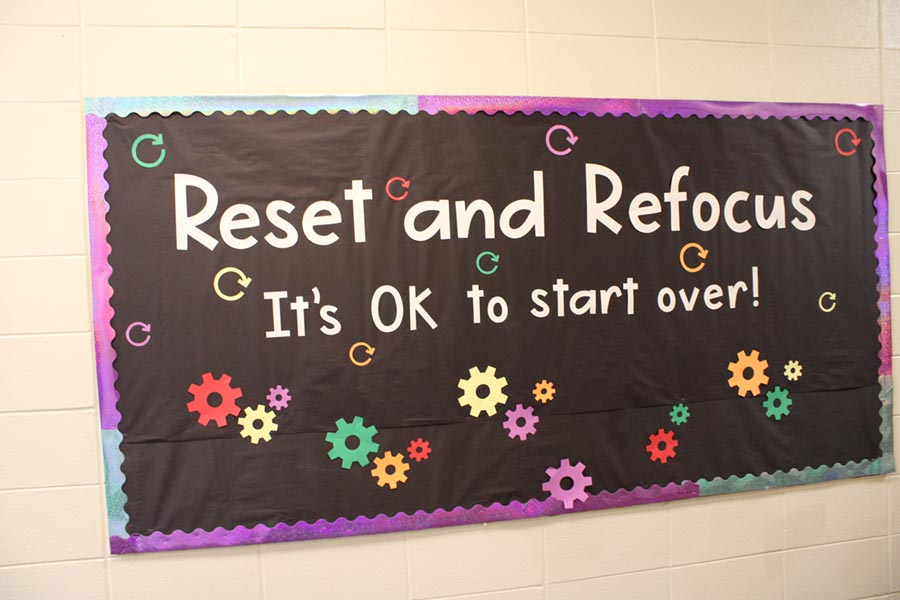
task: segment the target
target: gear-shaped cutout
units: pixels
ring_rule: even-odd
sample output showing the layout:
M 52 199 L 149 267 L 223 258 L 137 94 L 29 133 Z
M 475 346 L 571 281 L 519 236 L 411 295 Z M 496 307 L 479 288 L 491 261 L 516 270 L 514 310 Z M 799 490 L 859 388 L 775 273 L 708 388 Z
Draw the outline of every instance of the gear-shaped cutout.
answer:
M 228 416 L 237 416 L 242 411 L 235 402 L 243 395 L 240 388 L 231 387 L 232 377 L 224 372 L 219 379 L 214 378 L 210 372 L 203 373 L 201 384 L 191 384 L 188 390 L 195 398 L 186 404 L 189 412 L 199 412 L 198 422 L 205 427 L 212 419 L 219 428 L 226 427 Z M 220 402 L 214 406 L 209 403 L 210 397 L 213 393 L 219 396 Z
M 402 453 L 393 454 L 389 451 L 386 451 L 383 457 L 375 457 L 374 462 L 375 466 L 371 471 L 372 476 L 377 479 L 377 484 L 381 487 L 387 486 L 393 490 L 397 488 L 398 483 L 404 483 L 408 480 L 406 473 L 410 467 L 408 463 L 404 461 L 404 457 Z
M 581 461 L 573 466 L 568 458 L 563 458 L 558 468 L 550 467 L 545 470 L 550 479 L 543 484 L 542 489 L 550 494 L 552 498 L 562 501 L 566 509 L 572 509 L 576 501 L 585 502 L 589 496 L 585 488 L 593 484 L 592 477 L 584 475 L 585 466 Z M 565 479 L 571 483 L 569 487 L 562 486 Z
M 677 425 L 681 425 L 685 424 L 690 416 L 689 408 L 684 403 L 679 403 L 673 407 L 669 414 L 670 417 L 673 424 Z
M 768 383 L 770 378 L 764 373 L 768 367 L 768 361 L 759 359 L 759 352 L 754 349 L 749 355 L 744 351 L 738 352 L 736 362 L 729 363 L 728 368 L 732 375 L 728 382 L 728 386 L 737 388 L 739 397 L 745 397 L 749 394 L 756 396 L 760 394 L 760 387 Z M 745 373 L 749 369 L 753 374 L 748 378 Z
M 325 437 L 326 441 L 332 444 L 332 448 L 328 453 L 329 458 L 333 460 L 341 459 L 342 469 L 350 469 L 355 463 L 363 467 L 370 463 L 369 455 L 378 451 L 380 445 L 372 440 L 377 433 L 377 429 L 373 426 L 365 426 L 361 416 L 355 416 L 352 422 L 348 424 L 343 417 L 335 422 L 336 430 L 332 432 L 328 432 Z M 347 443 L 348 438 L 355 438 L 356 442 L 351 444 L 353 449 Z
M 553 382 L 549 382 L 546 380 L 542 380 L 536 383 L 534 388 L 532 391 L 535 401 L 545 404 L 548 402 L 553 400 L 556 392 Z
M 275 413 L 261 404 L 254 408 L 248 407 L 244 409 L 244 414 L 238 420 L 238 424 L 242 427 L 241 436 L 245 438 L 249 437 L 252 444 L 258 444 L 260 440 L 268 442 L 271 441 L 272 433 L 278 430 L 278 424 L 274 422 Z
M 427 460 L 431 452 L 431 449 L 429 441 L 423 440 L 421 437 L 416 440 L 412 440 L 407 448 L 407 452 L 410 459 L 416 460 L 416 462 L 420 462 L 424 460 Z
M 762 404 L 766 411 L 766 416 L 779 421 L 785 416 L 789 415 L 793 401 L 788 395 L 788 391 L 777 386 L 773 390 L 766 392 L 766 399 Z
M 285 388 L 280 385 L 274 386 L 276 387 L 269 388 L 269 392 L 266 398 L 268 402 L 269 407 L 279 411 L 287 407 L 292 398 L 288 388 Z
M 802 365 L 796 360 L 789 360 L 784 367 L 784 374 L 786 378 L 790 381 L 797 381 L 802 375 Z
M 503 427 L 508 430 L 508 434 L 510 438 L 517 438 L 521 441 L 525 441 L 528 436 L 536 433 L 535 424 L 539 422 L 539 417 L 534 414 L 534 408 L 530 406 L 526 408 L 521 404 L 517 404 L 513 410 L 507 410 L 506 413 L 507 420 L 503 423 Z
M 463 392 L 458 401 L 461 407 L 469 406 L 470 416 L 477 417 L 483 412 L 490 416 L 496 415 L 496 404 L 505 404 L 508 396 L 501 391 L 508 384 L 505 377 L 496 377 L 496 368 L 488 365 L 483 372 L 476 367 L 472 367 L 469 371 L 469 379 L 459 379 L 458 386 Z M 479 388 L 487 387 L 487 394 L 479 394 Z
M 680 444 L 674 437 L 674 431 L 665 431 L 661 427 L 657 433 L 649 435 L 649 444 L 645 447 L 650 456 L 651 461 L 658 461 L 664 465 L 671 458 L 676 456 L 675 448 Z

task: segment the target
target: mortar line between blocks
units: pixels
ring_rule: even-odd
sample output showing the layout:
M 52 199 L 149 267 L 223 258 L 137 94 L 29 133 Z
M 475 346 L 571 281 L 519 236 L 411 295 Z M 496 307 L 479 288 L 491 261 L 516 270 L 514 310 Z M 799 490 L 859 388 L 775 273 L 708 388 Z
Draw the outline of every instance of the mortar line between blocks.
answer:
M 238 94 L 243 95 L 243 79 L 241 53 L 241 31 L 242 29 L 240 17 L 240 0 L 235 2 L 235 64 L 237 78 Z
M 767 35 L 768 57 L 769 79 L 769 97 L 772 102 L 776 99 L 775 91 L 775 72 L 774 49 L 772 25 L 772 18 L 773 14 L 772 5 L 772 0 L 768 0 L 766 4 L 767 16 Z M 784 594 L 784 590 L 781 592 Z
M 656 0 L 651 0 L 651 16 L 653 28 L 653 40 L 656 77 L 656 98 L 661 98 L 661 79 L 659 53 L 659 41 L 657 29 L 656 14 Z
M 787 584 L 786 573 L 786 529 L 787 525 L 786 518 L 786 493 L 781 493 L 781 515 L 782 519 L 781 536 L 781 547 L 780 554 L 782 583 L 781 590 L 782 599 L 786 599 L 786 588 Z M 771 0 L 769 4 L 771 5 Z
M 25 567 L 49 566 L 65 564 L 93 562 L 101 562 L 106 563 L 106 558 L 100 556 L 95 557 L 78 558 L 66 559 L 59 559 L 55 560 L 34 562 L 12 563 L 0 565 L 0 572 L 5 571 L 9 571 Z
M 0 496 L 5 495 L 10 495 L 24 493 L 45 492 L 59 490 L 71 490 L 86 489 L 103 488 L 102 478 L 101 481 L 92 483 L 61 484 L 42 486 L 37 486 L 14 488 L 0 489 Z
M 258 544 L 256 547 L 257 560 L 258 564 L 259 591 L 260 595 L 260 600 L 265 600 L 266 598 L 265 580 L 264 569 L 262 554 L 262 545 Z
M 667 579 L 667 597 L 671 600 L 672 596 L 672 564 L 673 560 L 672 553 L 672 528 L 671 503 L 667 503 L 666 508 L 667 546 L 667 567 L 666 571 Z
M 390 43 L 390 30 L 387 4 L 387 0 L 382 3 L 383 11 L 384 48 L 385 74 L 385 85 L 389 94 L 393 93 L 392 88 L 389 45 Z
M 522 0 L 523 12 L 523 25 L 524 33 L 525 55 L 526 77 L 526 91 L 528 95 L 532 95 L 532 81 L 531 64 L 530 41 L 529 23 L 528 0 Z
M 407 588 L 407 600 L 413 600 L 412 584 L 409 543 L 409 533 L 404 533 L 403 540 L 404 538 L 404 553 L 406 570 Z
M 508 592 L 513 592 L 525 590 L 540 589 L 544 589 L 537 586 L 527 586 L 525 587 L 506 588 L 486 590 L 462 594 L 458 594 L 435 596 L 419 599 L 420 600 L 451 600 L 471 598 L 481 598 L 486 595 L 502 594 Z

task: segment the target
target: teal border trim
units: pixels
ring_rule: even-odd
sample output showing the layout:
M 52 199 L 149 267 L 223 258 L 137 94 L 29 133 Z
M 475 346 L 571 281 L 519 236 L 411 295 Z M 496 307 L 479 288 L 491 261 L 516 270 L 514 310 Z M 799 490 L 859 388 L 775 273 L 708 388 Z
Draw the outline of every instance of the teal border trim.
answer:
M 121 468 L 124 456 L 120 449 L 120 445 L 122 441 L 122 434 L 116 429 L 103 429 L 102 434 L 103 460 L 106 496 L 106 505 L 110 536 L 128 537 L 125 527 L 128 519 L 125 509 L 127 498 L 123 490 L 125 478 Z
M 373 112 L 386 111 L 393 114 L 403 112 L 418 113 L 418 96 L 400 95 L 336 96 L 162 96 L 130 97 L 94 97 L 85 99 L 85 113 L 104 117 L 110 114 L 121 116 L 136 114 L 144 116 L 154 113 L 165 115 L 176 113 L 188 115 L 197 111 L 207 115 L 219 111 L 229 114 L 236 112 L 253 113 L 259 111 L 270 113 L 285 111 L 292 114 L 301 111 L 313 113 L 321 111 L 332 112 L 343 110 L 350 112 Z

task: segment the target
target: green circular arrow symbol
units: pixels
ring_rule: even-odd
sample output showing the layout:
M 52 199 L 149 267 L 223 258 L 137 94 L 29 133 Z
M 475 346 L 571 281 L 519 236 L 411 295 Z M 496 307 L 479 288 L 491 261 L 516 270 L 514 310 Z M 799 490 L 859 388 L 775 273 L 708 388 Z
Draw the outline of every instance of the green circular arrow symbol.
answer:
M 477 256 L 476 261 L 476 267 L 479 272 L 485 275 L 491 275 L 498 270 L 500 257 L 499 255 L 489 251 L 484 251 Z M 483 257 L 489 257 L 494 264 L 491 268 L 486 270 L 482 268 L 481 263 Z
M 148 134 L 150 133 L 139 136 L 132 145 L 131 150 L 132 157 L 136 164 L 145 168 L 154 168 L 160 165 L 164 160 L 166 156 L 166 149 L 162 147 L 158 158 L 153 162 L 145 162 L 138 157 L 137 150 L 139 145 L 146 140 L 150 140 L 152 146 L 161 146 L 163 143 L 163 136 L 161 133 L 157 134 Z

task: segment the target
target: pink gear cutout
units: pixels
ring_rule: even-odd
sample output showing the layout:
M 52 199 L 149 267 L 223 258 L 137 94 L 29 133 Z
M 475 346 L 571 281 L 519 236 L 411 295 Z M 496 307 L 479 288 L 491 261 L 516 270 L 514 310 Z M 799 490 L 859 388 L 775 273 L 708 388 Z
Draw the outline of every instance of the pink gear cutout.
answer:
M 269 389 L 269 393 L 266 398 L 267 398 L 269 407 L 279 411 L 287 407 L 291 399 L 292 399 L 288 389 L 281 386 L 282 385 L 277 385 L 278 386 Z
M 547 468 L 546 472 L 550 479 L 542 485 L 542 489 L 550 493 L 552 498 L 562 501 L 566 509 L 572 509 L 576 500 L 583 502 L 587 500 L 589 496 L 585 489 L 593 483 L 591 476 L 584 476 L 585 465 L 580 462 L 573 466 L 567 458 L 563 458 L 558 468 L 551 467 Z M 568 489 L 564 489 L 561 484 L 565 478 L 571 479 L 573 485 Z
M 502 426 L 510 432 L 508 434 L 510 438 L 517 438 L 522 441 L 525 441 L 528 435 L 536 434 L 535 424 L 539 422 L 539 417 L 534 414 L 534 408 L 530 406 L 526 408 L 521 404 L 517 404 L 513 410 L 506 410 L 507 419 Z M 519 421 L 524 421 L 524 425 L 519 425 Z

